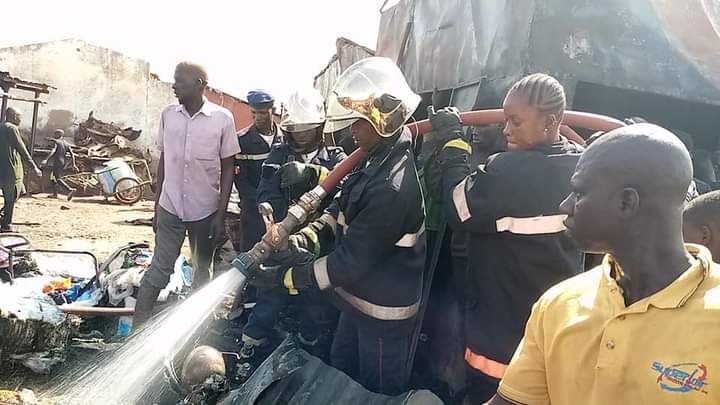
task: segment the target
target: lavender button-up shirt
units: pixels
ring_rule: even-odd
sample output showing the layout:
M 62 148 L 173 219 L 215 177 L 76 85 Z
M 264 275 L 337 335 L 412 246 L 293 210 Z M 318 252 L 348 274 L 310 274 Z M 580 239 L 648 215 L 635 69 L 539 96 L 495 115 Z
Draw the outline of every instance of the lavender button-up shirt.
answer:
M 162 208 L 178 217 L 185 222 L 197 221 L 208 217 L 219 209 L 221 189 L 221 159 L 232 157 L 240 152 L 232 115 L 228 110 L 205 99 L 202 107 L 192 118 L 183 105 L 170 105 L 162 112 L 158 140 L 158 147 L 164 154 L 164 180 L 159 203 Z

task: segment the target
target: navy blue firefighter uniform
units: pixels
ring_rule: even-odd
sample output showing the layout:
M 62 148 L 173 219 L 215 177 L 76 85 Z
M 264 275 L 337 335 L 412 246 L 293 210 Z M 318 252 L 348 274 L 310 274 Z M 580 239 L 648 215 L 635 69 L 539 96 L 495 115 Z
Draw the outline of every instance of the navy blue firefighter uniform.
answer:
M 409 134 L 405 131 L 382 141 L 346 179 L 340 193 L 322 216 L 298 233 L 305 237 L 305 243 L 321 257 L 313 262 L 313 285 L 332 294 L 333 303 L 342 311 L 331 352 L 332 365 L 345 372 L 370 390 L 392 395 L 401 393 L 406 389 L 410 374 L 408 362 L 412 331 L 419 305 L 426 246 L 424 230 L 424 206 Z
M 450 140 L 438 155 L 442 171 L 444 200 L 449 225 L 454 229 L 468 233 L 468 266 L 465 302 L 465 361 L 479 377 L 487 382 L 491 390 L 501 377 L 523 335 L 524 327 L 534 302 L 549 286 L 581 272 L 583 257 L 569 237 L 564 232 L 563 217 L 559 211 L 559 205 L 570 193 L 570 179 L 583 148 L 562 137 L 559 142 L 537 146 L 533 149 L 504 152 L 491 156 L 485 165 L 471 174 L 468 162 L 470 146 L 461 139 Z
M 242 240 L 242 251 L 249 251 L 261 238 L 265 232 L 265 226 L 261 216 L 258 211 L 258 189 L 260 182 L 263 162 L 267 159 L 270 154 L 271 145 L 282 143 L 283 138 L 281 130 L 273 123 L 273 138 L 270 144 L 263 137 L 254 125 L 246 128 L 238 132 L 238 139 L 242 153 L 236 155 L 236 175 L 234 181 L 241 200 L 241 223 L 243 235 Z

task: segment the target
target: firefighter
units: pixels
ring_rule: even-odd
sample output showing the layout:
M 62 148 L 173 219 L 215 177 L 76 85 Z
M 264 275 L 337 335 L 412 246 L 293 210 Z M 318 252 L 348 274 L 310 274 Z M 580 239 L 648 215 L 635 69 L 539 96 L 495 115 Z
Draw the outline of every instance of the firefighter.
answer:
M 258 192 L 258 203 L 267 202 L 272 205 L 274 218 L 279 222 L 286 216 L 289 205 L 317 184 L 319 179 L 323 177 L 347 156 L 340 147 L 326 146 L 323 141 L 323 126 L 325 122 L 325 110 L 323 97 L 317 90 L 310 88 L 295 92 L 290 96 L 283 110 L 280 127 L 286 137 L 286 143 L 275 145 L 262 167 L 262 176 Z
M 293 92 L 284 108 L 280 127 L 286 137 L 286 143 L 273 145 L 269 156 L 262 165 L 262 176 L 258 189 L 258 203 L 270 203 L 275 221 L 280 221 L 286 216 L 289 205 L 294 202 L 305 192 L 311 189 L 331 170 L 346 157 L 341 148 L 325 146 L 323 142 L 323 126 L 325 122 L 325 110 L 323 97 L 316 89 L 310 89 Z M 287 289 L 277 286 L 259 292 L 256 304 L 251 313 L 242 337 L 243 377 L 248 377 L 273 349 L 274 331 L 280 311 L 290 303 L 298 316 L 298 339 L 308 351 L 321 357 L 326 357 L 325 351 L 337 318 L 337 311 L 320 295 L 309 293 L 298 296 L 289 295 Z
M 556 79 L 544 74 L 532 74 L 515 83 L 509 91 L 503 103 L 506 120 L 504 131 L 509 151 L 490 156 L 485 166 L 471 173 L 469 163 L 470 146 L 462 138 L 462 128 L 457 110 L 448 108 L 429 114 L 435 133 L 433 142 L 437 145 L 437 168 L 441 172 L 445 212 L 453 230 L 468 232 L 468 280 L 465 293 L 465 359 L 472 376 L 466 399 L 473 403 L 481 403 L 492 396 L 520 340 L 533 303 L 548 287 L 581 271 L 583 256 L 564 232 L 563 217 L 558 206 L 571 190 L 569 180 L 582 151 L 581 147 L 560 136 L 559 130 L 566 104 L 565 90 Z
M 402 127 L 417 107 L 421 98 L 411 91 L 398 67 L 390 59 L 375 57 L 359 61 L 341 75 L 328 101 L 326 132 L 334 132 L 349 125 L 357 145 L 365 154 L 365 158 L 345 180 L 340 193 L 321 217 L 290 238 L 291 252 L 311 252 L 317 255 L 310 260 L 302 260 L 302 254 L 284 262 L 290 266 L 273 271 L 259 271 L 254 281 L 282 285 L 291 291 L 321 290 L 330 294 L 341 313 L 331 350 L 331 363 L 372 391 L 392 395 L 405 392 L 410 375 L 408 364 L 412 331 L 419 306 L 426 243 L 424 237 L 424 209 L 409 132 Z
M 248 251 L 260 240 L 265 231 L 265 227 L 258 210 L 257 194 L 260 181 L 263 161 L 268 157 L 272 146 L 283 142 L 282 132 L 273 120 L 273 114 L 274 98 L 264 90 L 255 90 L 248 93 L 247 98 L 254 124 L 238 132 L 238 139 L 241 151 L 236 157 L 236 165 L 235 186 L 238 191 L 241 201 L 241 223 L 243 234 L 242 251 Z

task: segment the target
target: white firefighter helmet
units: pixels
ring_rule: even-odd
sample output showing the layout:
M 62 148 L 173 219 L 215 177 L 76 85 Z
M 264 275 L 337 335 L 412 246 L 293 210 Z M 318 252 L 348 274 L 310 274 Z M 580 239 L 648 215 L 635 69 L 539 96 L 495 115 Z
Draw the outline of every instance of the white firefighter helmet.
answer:
M 390 59 L 381 57 L 371 57 L 362 60 L 352 65 L 339 77 L 335 86 L 328 99 L 327 120 L 323 131 L 329 133 L 336 132 L 349 126 L 358 119 L 363 119 L 371 123 L 379 135 L 383 137 L 388 137 L 394 134 L 411 116 L 420 102 L 420 97 L 411 90 L 399 68 Z
M 284 106 L 280 123 L 281 129 L 285 132 L 299 132 L 317 128 L 324 124 L 325 120 L 325 109 L 323 96 L 313 87 L 293 92 Z

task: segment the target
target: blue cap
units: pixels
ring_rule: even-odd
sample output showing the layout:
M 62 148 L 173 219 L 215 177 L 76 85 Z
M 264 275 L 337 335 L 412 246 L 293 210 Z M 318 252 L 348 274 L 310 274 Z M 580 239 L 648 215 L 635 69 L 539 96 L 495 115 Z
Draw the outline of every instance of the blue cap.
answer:
M 274 102 L 274 98 L 270 94 L 264 90 L 252 90 L 247 95 L 247 100 L 249 105 L 255 107 L 272 107 Z

